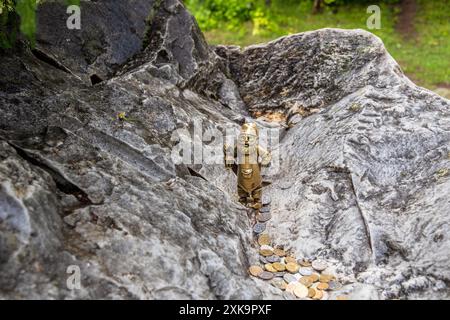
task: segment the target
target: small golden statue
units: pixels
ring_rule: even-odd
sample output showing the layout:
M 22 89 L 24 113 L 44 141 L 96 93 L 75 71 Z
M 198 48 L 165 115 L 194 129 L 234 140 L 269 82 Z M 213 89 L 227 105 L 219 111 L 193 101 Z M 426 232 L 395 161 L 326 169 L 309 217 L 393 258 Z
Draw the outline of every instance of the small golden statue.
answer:
M 259 131 L 256 123 L 246 123 L 242 125 L 238 139 L 237 146 L 224 145 L 225 161 L 225 165 L 227 169 L 232 169 L 237 175 L 237 189 L 240 203 L 258 210 L 262 207 L 261 199 L 262 193 L 262 187 L 261 166 L 269 166 L 271 159 L 271 154 L 259 145 Z

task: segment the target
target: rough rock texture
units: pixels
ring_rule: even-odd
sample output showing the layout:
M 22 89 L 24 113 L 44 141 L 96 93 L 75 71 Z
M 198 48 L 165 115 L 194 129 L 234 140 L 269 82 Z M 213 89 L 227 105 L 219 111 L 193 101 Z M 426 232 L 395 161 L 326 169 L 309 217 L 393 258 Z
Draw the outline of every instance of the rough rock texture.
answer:
M 273 148 L 274 157 L 280 161 L 265 173 L 272 183 L 263 191 L 271 194 L 273 216 L 268 229 L 278 242 L 290 248 L 300 257 L 322 257 L 333 263 L 330 271 L 336 272 L 345 284 L 342 292 L 361 299 L 426 298 L 449 298 L 450 270 L 449 210 L 450 172 L 450 101 L 410 83 L 376 37 L 366 31 L 325 29 L 286 37 L 270 43 L 243 49 L 222 46 L 209 48 L 190 13 L 177 0 L 141 1 L 82 1 L 82 31 L 70 31 L 53 25 L 64 21 L 65 7 L 49 2 L 40 8 L 37 49 L 33 51 L 23 45 L 0 53 L 0 298 L 232 299 L 282 298 L 279 291 L 262 281 L 249 278 L 246 270 L 257 258 L 246 209 L 236 202 L 234 191 L 235 177 L 220 165 L 175 165 L 170 154 L 177 142 L 172 135 L 176 128 L 198 136 L 192 121 L 202 122 L 204 128 L 222 130 L 228 125 L 233 126 L 250 114 L 278 112 L 286 116 L 287 123 L 258 122 L 263 126 L 278 128 L 283 140 Z M 68 266 L 79 265 L 81 272 L 81 290 L 71 290 L 66 285 Z M 124 111 L 131 121 L 119 122 L 115 115 Z M 90 82 L 94 73 L 103 81 L 92 86 Z
M 141 51 L 143 41 L 149 29 L 152 10 L 158 5 L 158 1 L 140 0 L 124 1 L 115 0 L 111 1 L 81 1 L 81 29 L 68 29 L 66 25 L 68 16 L 66 12 L 67 6 L 62 3 L 44 3 L 38 7 L 38 27 L 36 53 L 40 53 L 56 61 L 65 69 L 71 71 L 85 81 L 89 81 L 90 76 L 95 75 L 103 79 L 111 75 L 132 56 Z
M 411 83 L 401 72 L 397 64 L 386 52 L 381 41 L 365 31 L 346 31 L 325 29 L 279 39 L 266 45 L 249 47 L 242 51 L 220 47 L 216 51 L 228 59 L 232 77 L 237 82 L 244 101 L 251 110 L 280 110 L 296 120 L 279 145 L 280 170 L 273 170 L 274 183 L 265 191 L 273 195 L 272 210 L 277 210 L 269 231 L 282 243 L 288 244 L 300 256 L 321 257 L 339 262 L 338 273 L 345 275 L 354 274 L 355 281 L 372 285 L 379 290 L 379 298 L 420 297 L 448 297 L 448 289 L 444 289 L 450 275 L 450 243 L 449 239 L 450 205 L 448 197 L 450 189 L 450 117 L 448 101 Z
M 129 72 L 121 70 L 122 75 L 92 87 L 77 77 L 78 68 L 65 72 L 47 60 L 41 60 L 24 46 L 2 54 L 0 104 L 2 108 L 1 125 L 1 165 L 0 218 L 1 266 L 0 287 L 2 298 L 132 298 L 147 299 L 170 298 L 219 299 L 232 298 L 255 299 L 263 297 L 246 274 L 249 256 L 254 254 L 250 247 L 251 235 L 245 208 L 236 204 L 231 197 L 201 178 L 192 176 L 186 166 L 175 166 L 170 158 L 172 130 L 189 127 L 191 119 L 203 120 L 205 125 L 216 126 L 227 121 L 235 114 L 217 102 L 203 98 L 188 89 L 179 89 L 178 84 L 190 74 L 179 70 L 191 64 L 191 76 L 196 72 L 197 50 L 211 54 L 199 31 L 190 37 L 175 27 L 168 30 L 163 39 L 173 44 L 172 38 L 186 42 L 185 51 L 170 53 L 184 61 L 165 63 L 144 61 Z M 154 28 L 165 29 L 168 24 L 196 26 L 195 22 L 180 3 L 166 0 L 154 16 L 164 18 L 154 24 Z M 67 268 L 77 264 L 81 270 L 81 290 L 67 290 Z M 68 49 L 65 61 L 84 61 L 77 51 Z M 133 121 L 121 123 L 116 118 L 117 113 L 124 111 Z M 135 14 L 142 9 L 131 4 L 121 9 Z M 43 10 L 58 12 L 62 8 L 55 4 L 47 4 Z M 107 20 L 106 30 L 116 22 Z M 196 43 L 197 49 L 190 48 L 186 43 Z M 51 35 L 39 34 L 38 40 Z M 112 44 L 106 50 L 114 50 Z

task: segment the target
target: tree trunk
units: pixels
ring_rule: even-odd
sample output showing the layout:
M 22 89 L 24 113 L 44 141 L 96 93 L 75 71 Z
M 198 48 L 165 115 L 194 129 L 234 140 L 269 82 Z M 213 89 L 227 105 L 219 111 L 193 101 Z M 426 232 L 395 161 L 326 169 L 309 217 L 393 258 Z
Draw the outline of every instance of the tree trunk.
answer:
M 313 11 L 312 13 L 315 14 L 320 13 L 322 10 L 322 4 L 323 0 L 314 0 Z

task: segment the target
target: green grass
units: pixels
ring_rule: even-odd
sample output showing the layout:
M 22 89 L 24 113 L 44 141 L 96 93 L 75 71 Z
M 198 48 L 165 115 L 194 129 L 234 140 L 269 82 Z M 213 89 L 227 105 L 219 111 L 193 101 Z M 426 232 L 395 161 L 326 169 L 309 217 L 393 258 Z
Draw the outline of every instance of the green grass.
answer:
M 435 1 L 423 0 L 417 0 L 418 6 L 418 11 L 414 22 L 416 33 L 412 39 L 407 39 L 396 31 L 395 27 L 400 7 L 393 5 L 381 4 L 381 30 L 369 30 L 381 38 L 390 54 L 397 60 L 406 74 L 417 84 L 431 89 L 450 86 L 450 0 Z M 285 35 L 328 27 L 350 29 L 358 28 L 367 30 L 366 21 L 370 14 L 366 14 L 367 5 L 356 5 L 340 7 L 337 13 L 325 10 L 322 14 L 312 15 L 310 2 L 304 2 L 300 5 L 279 4 L 275 2 L 267 16 L 262 21 L 264 27 L 259 28 L 251 21 L 244 23 L 237 29 L 230 29 L 224 24 L 219 28 L 206 31 L 205 35 L 210 44 L 230 44 L 244 46 L 269 41 Z
M 415 24 L 417 32 L 417 38 L 413 41 L 400 42 L 401 48 L 393 48 L 387 46 L 388 49 L 403 67 L 404 71 L 420 84 L 430 88 L 438 86 L 450 86 L 450 1 L 430 1 L 422 0 L 418 2 L 420 6 L 416 19 Z

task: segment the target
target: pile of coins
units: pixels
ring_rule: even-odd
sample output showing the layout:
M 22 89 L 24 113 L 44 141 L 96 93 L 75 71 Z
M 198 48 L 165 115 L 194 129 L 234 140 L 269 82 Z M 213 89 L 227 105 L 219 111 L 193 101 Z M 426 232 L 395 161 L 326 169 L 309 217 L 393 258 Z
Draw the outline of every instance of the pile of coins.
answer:
M 272 246 L 272 240 L 268 233 L 264 233 L 267 221 L 271 219 L 270 210 L 270 198 L 267 196 L 262 198 L 263 206 L 257 213 L 256 218 L 257 221 L 253 227 L 253 231 L 257 238 L 257 242 L 259 247 L 260 265 L 253 265 L 249 267 L 249 273 L 253 276 L 270 282 L 270 284 L 284 292 L 283 294 L 286 299 L 325 300 L 329 299 L 329 290 L 338 290 L 342 288 L 341 284 L 334 275 L 323 273 L 328 266 L 325 261 L 318 259 L 311 261 L 307 259 L 298 259 L 291 253 L 286 251 L 280 246 L 276 247 Z M 346 300 L 347 296 L 338 296 L 336 300 Z

